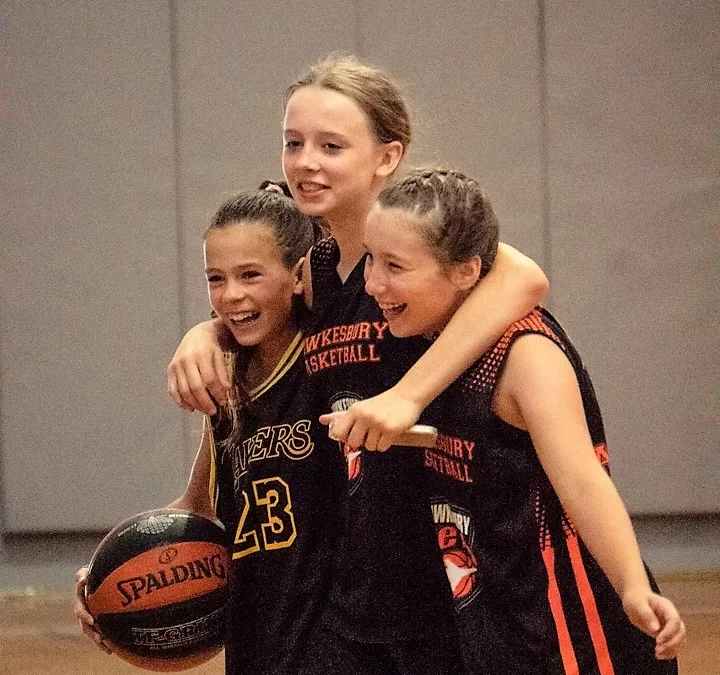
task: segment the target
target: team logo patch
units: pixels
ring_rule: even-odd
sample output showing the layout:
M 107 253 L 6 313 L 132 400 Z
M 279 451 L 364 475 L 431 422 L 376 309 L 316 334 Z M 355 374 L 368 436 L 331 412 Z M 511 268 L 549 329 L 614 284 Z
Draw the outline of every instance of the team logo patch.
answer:
M 431 505 L 438 541 L 446 572 L 457 608 L 461 609 L 470 603 L 480 590 L 480 582 L 477 559 L 472 549 L 472 542 L 474 533 L 470 516 L 467 512 L 444 501 L 433 501 Z

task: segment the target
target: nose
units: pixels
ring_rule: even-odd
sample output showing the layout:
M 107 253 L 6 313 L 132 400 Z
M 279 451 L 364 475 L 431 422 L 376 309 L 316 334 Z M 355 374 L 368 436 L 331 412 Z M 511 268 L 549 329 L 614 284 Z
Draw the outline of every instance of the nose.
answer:
M 234 302 L 243 299 L 246 295 L 245 285 L 233 279 L 228 279 L 224 285 L 222 291 L 222 302 L 227 303 Z
M 364 271 L 365 287 L 366 292 L 370 295 L 377 298 L 379 296 L 386 290 L 385 284 L 377 265 L 373 264 L 372 258 L 368 257 L 366 259 Z
M 299 168 L 315 171 L 319 170 L 319 163 L 317 159 L 317 153 L 314 147 L 307 143 L 302 146 L 302 147 L 297 155 L 297 164 Z

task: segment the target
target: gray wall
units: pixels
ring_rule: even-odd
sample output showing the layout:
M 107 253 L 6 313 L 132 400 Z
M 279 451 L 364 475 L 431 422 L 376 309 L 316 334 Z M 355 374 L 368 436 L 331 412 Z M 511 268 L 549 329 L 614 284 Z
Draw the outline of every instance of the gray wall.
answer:
M 716 0 L 619 2 L 499 0 L 460 3 L 317 0 L 292 2 L 11 0 L 0 4 L 4 109 L 0 112 L 3 186 L 0 261 L 0 392 L 3 528 L 6 533 L 105 529 L 131 513 L 165 503 L 183 488 L 197 441 L 199 420 L 181 415 L 165 396 L 165 367 L 184 329 L 207 315 L 199 237 L 207 218 L 227 192 L 279 175 L 281 93 L 303 66 L 335 49 L 351 51 L 388 68 L 408 89 L 416 111 L 416 143 L 409 161 L 440 160 L 468 171 L 485 185 L 502 217 L 504 239 L 532 255 L 552 278 L 551 305 L 578 345 L 592 373 L 605 414 L 616 483 L 635 514 L 710 513 L 720 512 L 720 462 L 716 401 L 718 277 L 712 229 L 718 223 L 719 113 L 720 12 Z

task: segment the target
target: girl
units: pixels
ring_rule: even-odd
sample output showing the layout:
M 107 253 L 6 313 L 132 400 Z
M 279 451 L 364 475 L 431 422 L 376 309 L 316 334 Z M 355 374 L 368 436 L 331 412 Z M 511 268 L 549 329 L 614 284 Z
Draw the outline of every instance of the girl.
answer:
M 437 538 L 454 598 L 467 670 L 472 675 L 514 672 L 526 674 L 654 674 L 677 673 L 676 654 L 684 638 L 685 628 L 672 602 L 657 594 L 657 587 L 642 562 L 629 517 L 608 475 L 608 458 L 602 422 L 591 382 L 576 351 L 554 317 L 540 307 L 511 326 L 504 336 L 437 399 L 430 417 L 439 431 L 435 449 L 424 450 L 424 459 Z M 493 265 L 497 249 L 498 223 L 491 206 L 475 182 L 454 171 L 417 171 L 382 191 L 366 225 L 366 290 L 375 298 L 394 336 L 437 335 Z
M 313 227 L 292 200 L 279 193 L 260 190 L 240 194 L 223 205 L 214 216 L 204 236 L 205 263 L 210 304 L 231 335 L 232 403 L 205 421 L 202 441 L 185 494 L 170 505 L 220 519 L 227 532 L 232 559 L 225 645 L 226 673 L 236 675 L 243 673 L 285 675 L 298 673 L 326 595 L 339 507 L 336 499 L 343 486 L 331 482 L 342 475 L 342 458 L 314 441 L 316 425 L 304 370 L 299 322 L 304 303 L 296 303 L 304 288 L 299 276 L 304 256 L 313 241 Z M 87 569 L 80 572 L 75 611 L 86 632 L 107 649 L 86 611 L 83 592 Z
M 314 641 L 315 655 L 328 672 L 387 673 L 459 673 L 458 656 L 451 604 L 433 534 L 417 451 L 397 447 L 385 454 L 364 452 L 388 447 L 400 432 L 412 425 L 428 402 L 494 342 L 513 320 L 529 312 L 546 289 L 546 279 L 532 262 L 503 246 L 496 267 L 484 286 L 471 295 L 433 347 L 400 379 L 420 354 L 425 345 L 393 339 L 377 306 L 363 290 L 364 223 L 373 201 L 398 166 L 410 143 L 411 131 L 406 106 L 396 86 L 384 73 L 349 58 L 331 58 L 316 65 L 288 89 L 285 99 L 283 169 L 290 191 L 304 214 L 322 218 L 332 236 L 312 248 L 303 272 L 314 316 L 303 343 L 305 364 L 318 400 L 316 413 L 351 408 L 351 414 L 340 422 L 339 434 L 349 435 L 351 448 L 323 439 L 324 446 L 346 455 L 347 485 L 339 552 L 335 560 L 332 591 L 325 616 L 326 631 Z M 184 339 L 169 368 L 169 392 L 185 409 L 215 410 L 205 386 L 219 402 L 226 397 L 216 328 L 223 325 L 218 320 L 197 326 Z

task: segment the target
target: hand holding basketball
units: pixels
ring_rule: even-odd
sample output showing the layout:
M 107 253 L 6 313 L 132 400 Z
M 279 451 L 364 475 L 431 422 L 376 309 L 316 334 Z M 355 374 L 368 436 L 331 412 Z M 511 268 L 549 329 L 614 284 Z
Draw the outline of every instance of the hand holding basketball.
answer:
M 94 624 L 94 620 L 87 607 L 85 593 L 89 567 L 85 565 L 77 571 L 75 577 L 75 595 L 73 605 L 74 613 L 80 624 L 83 633 L 95 642 L 99 648 L 109 654 L 113 653 L 105 642 Z
M 209 660 L 222 649 L 224 636 L 224 608 L 227 596 L 227 576 L 229 557 L 224 529 L 209 518 L 180 509 L 166 508 L 144 512 L 123 521 L 107 534 L 93 555 L 89 568 L 83 568 L 77 573 L 75 612 L 86 634 L 102 647 L 134 665 L 148 670 L 165 671 L 184 670 Z

